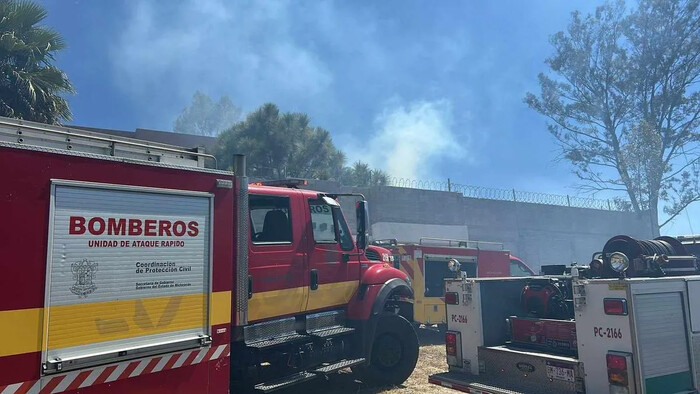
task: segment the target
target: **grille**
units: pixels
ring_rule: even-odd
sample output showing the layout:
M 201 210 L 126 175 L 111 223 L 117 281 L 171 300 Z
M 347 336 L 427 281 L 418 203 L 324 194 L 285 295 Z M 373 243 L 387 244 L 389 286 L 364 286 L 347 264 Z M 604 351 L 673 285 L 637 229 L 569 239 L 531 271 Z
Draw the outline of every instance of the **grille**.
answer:
M 370 249 L 367 249 L 365 252 L 365 256 L 371 261 L 381 261 L 381 259 L 378 252 L 374 250 Z

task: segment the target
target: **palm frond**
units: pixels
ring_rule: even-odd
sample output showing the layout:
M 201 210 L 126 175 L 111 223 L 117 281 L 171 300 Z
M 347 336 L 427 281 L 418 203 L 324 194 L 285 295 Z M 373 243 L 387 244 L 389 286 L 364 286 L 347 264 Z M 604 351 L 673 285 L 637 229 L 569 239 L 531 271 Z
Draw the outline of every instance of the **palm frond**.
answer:
M 61 95 L 74 93 L 75 91 L 67 76 L 53 64 L 55 53 L 65 47 L 65 43 L 61 35 L 47 27 L 37 25 L 47 16 L 45 9 L 40 5 L 30 1 L 0 0 L 0 89 L 0 115 L 11 116 L 29 120 L 51 123 L 58 123 L 62 120 L 70 120 L 71 114 L 68 103 Z

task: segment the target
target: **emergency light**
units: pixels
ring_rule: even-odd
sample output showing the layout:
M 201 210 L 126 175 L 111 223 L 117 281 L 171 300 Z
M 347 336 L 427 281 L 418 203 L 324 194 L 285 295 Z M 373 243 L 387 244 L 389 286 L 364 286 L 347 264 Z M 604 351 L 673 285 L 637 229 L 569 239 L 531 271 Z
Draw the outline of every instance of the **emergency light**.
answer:
M 289 178 L 287 179 L 272 180 L 266 181 L 262 181 L 254 183 L 254 185 L 263 186 L 271 186 L 293 188 L 297 188 L 300 186 L 308 186 L 308 181 L 304 179 L 294 178 Z
M 629 266 L 629 259 L 624 253 L 620 252 L 613 252 L 610 256 L 609 261 L 610 259 L 610 265 L 613 270 L 619 273 L 626 271 Z

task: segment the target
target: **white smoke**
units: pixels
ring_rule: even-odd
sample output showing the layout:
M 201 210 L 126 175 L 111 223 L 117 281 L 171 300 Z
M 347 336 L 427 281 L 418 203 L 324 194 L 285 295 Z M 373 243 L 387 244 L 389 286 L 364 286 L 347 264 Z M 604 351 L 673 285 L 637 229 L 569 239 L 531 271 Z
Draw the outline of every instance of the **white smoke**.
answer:
M 190 100 L 193 93 L 199 89 L 213 96 L 228 93 L 237 104 L 254 102 L 254 107 L 280 96 L 295 97 L 299 100 L 308 99 L 327 91 L 334 79 L 331 71 L 309 43 L 294 37 L 292 32 L 295 27 L 292 12 L 294 5 L 287 2 L 261 2 L 255 1 L 231 2 L 220 0 L 188 0 L 180 2 L 161 2 L 150 0 L 131 1 L 131 13 L 124 23 L 125 29 L 115 40 L 110 49 L 116 85 L 138 103 L 159 104 L 150 108 L 149 115 L 172 120 Z
M 435 101 L 418 101 L 405 105 L 391 105 L 375 118 L 376 134 L 369 140 L 367 161 L 373 166 L 384 170 L 391 176 L 402 178 L 426 179 L 433 177 L 434 165 L 439 163 L 441 159 L 453 159 L 465 154 L 464 146 L 456 137 L 452 129 L 453 125 L 452 105 L 449 101 L 444 99 Z

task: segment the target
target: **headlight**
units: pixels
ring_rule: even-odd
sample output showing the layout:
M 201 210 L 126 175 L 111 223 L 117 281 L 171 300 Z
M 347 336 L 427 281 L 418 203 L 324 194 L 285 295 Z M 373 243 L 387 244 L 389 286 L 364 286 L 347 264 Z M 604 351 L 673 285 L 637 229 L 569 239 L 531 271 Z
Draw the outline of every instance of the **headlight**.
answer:
M 609 261 L 610 259 L 610 265 L 613 270 L 619 273 L 625 272 L 629 266 L 629 260 L 627 256 L 623 253 L 619 252 L 613 252 L 610 256 Z
M 448 262 L 448 266 L 449 270 L 453 272 L 457 272 L 459 271 L 461 266 L 458 260 L 456 259 L 450 259 Z

